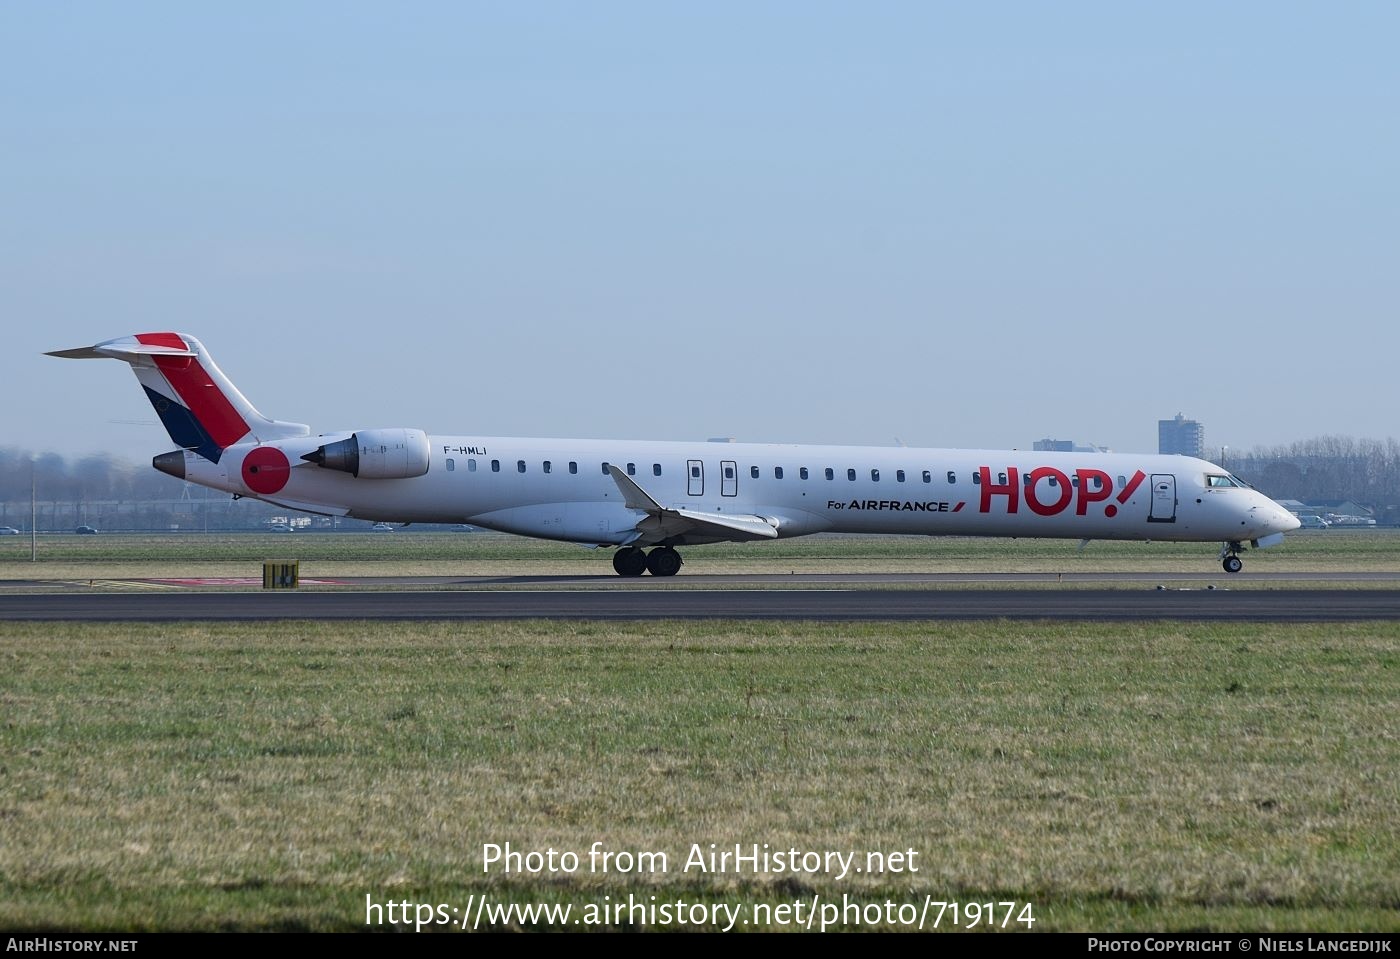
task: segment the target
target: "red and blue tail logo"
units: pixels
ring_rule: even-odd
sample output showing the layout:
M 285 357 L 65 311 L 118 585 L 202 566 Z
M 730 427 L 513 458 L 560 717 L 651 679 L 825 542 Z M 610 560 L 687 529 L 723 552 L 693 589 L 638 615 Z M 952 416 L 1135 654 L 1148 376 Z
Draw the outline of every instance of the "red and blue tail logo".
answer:
M 262 416 L 222 373 L 199 342 L 191 336 L 169 332 L 143 334 L 111 340 L 90 347 L 50 353 L 63 358 L 115 358 L 130 364 L 173 442 L 217 464 L 227 448 L 242 441 L 258 441 L 309 435 L 308 426 L 274 421 Z
M 250 432 L 250 426 L 201 363 L 197 351 L 192 351 L 181 336 L 173 333 L 138 334 L 135 338 L 142 345 L 167 347 L 194 355 L 151 354 L 155 369 L 149 371 L 138 368 L 137 373 L 148 398 L 173 441 L 179 445 L 217 464 L 225 448 L 235 444 Z

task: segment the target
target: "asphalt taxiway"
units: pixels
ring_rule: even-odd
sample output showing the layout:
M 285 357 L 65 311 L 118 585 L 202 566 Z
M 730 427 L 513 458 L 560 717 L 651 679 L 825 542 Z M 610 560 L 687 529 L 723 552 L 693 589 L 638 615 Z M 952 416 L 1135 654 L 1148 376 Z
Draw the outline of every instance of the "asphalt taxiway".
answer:
M 1142 574 L 1113 588 L 1092 588 L 1079 582 L 1067 587 L 1009 588 L 993 574 L 973 574 L 969 580 L 988 584 L 980 588 L 958 588 L 958 579 L 933 588 L 873 573 L 883 589 L 845 577 L 819 584 L 793 576 L 738 577 L 742 583 L 723 582 L 727 577 L 694 577 L 688 582 L 575 577 L 527 577 L 339 582 L 341 587 L 315 590 L 192 589 L 169 585 L 178 581 L 108 581 L 59 584 L 36 582 L 31 590 L 14 581 L 0 584 L 0 621 L 456 620 L 567 619 L 623 620 L 740 618 L 777 620 L 1084 620 L 1089 621 L 1184 620 L 1278 622 L 1400 621 L 1400 589 L 1292 587 L 1282 580 L 1265 588 L 1235 588 L 1162 574 Z M 1309 582 L 1328 581 L 1323 574 L 1305 574 Z M 1362 579 L 1366 574 L 1345 574 L 1347 582 Z M 410 581 L 415 588 L 393 588 Z

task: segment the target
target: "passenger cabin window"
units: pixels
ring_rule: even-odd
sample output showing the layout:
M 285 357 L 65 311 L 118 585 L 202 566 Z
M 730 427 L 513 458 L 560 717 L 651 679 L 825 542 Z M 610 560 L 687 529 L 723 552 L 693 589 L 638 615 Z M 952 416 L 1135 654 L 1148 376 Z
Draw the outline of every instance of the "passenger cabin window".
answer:
M 1001 485 L 1007 485 L 1007 474 L 1004 472 L 998 472 L 998 483 Z
M 874 482 L 880 482 L 880 474 L 878 469 L 871 469 L 871 480 Z
M 724 478 L 731 480 L 735 478 L 735 469 L 731 466 L 724 466 Z
M 799 470 L 799 475 L 800 479 L 805 480 L 809 480 L 809 471 L 807 467 L 801 467 Z
M 601 465 L 601 471 L 603 475 L 609 475 L 609 463 L 605 461 Z
M 972 481 L 974 485 L 980 485 L 980 471 L 972 473 Z
M 698 464 L 690 466 L 690 476 L 694 479 L 699 479 L 701 476 L 701 468 Z
M 543 461 L 543 472 L 546 474 L 550 474 L 552 471 L 552 465 L 551 461 Z
M 825 468 L 824 472 L 826 480 L 830 481 L 834 479 L 834 468 Z
M 950 484 L 956 484 L 956 475 L 954 471 L 948 471 L 946 475 L 947 481 Z
M 517 471 L 522 474 L 526 472 L 526 463 L 523 459 L 517 461 Z
M 760 475 L 760 469 L 756 466 L 751 466 L 751 478 L 758 479 Z
M 491 462 L 491 468 L 492 472 L 500 472 L 500 461 L 497 459 L 493 459 Z
M 774 468 L 774 478 L 780 480 L 784 478 L 784 471 L 782 467 L 779 466 Z
M 576 461 L 570 461 L 568 468 L 570 474 L 578 474 L 578 465 Z
M 1117 476 L 1117 484 L 1119 488 L 1126 488 L 1126 478 L 1122 475 Z
M 906 476 L 904 470 L 897 470 L 896 474 L 896 478 L 897 482 L 902 483 L 906 481 Z
M 447 471 L 455 471 L 455 462 L 453 458 L 446 458 L 446 467 Z
M 626 471 L 629 476 L 636 476 L 636 470 L 635 463 L 628 462 Z
M 468 464 L 468 471 L 473 472 L 477 471 L 477 461 L 473 458 L 469 458 L 467 462 Z
M 922 482 L 926 484 L 931 483 L 932 478 L 930 470 L 923 470 L 922 473 Z
M 848 481 L 852 481 L 852 482 L 856 480 L 856 470 L 853 468 L 848 468 L 847 475 Z
M 658 477 L 662 475 L 662 469 L 660 463 L 653 463 L 653 475 Z

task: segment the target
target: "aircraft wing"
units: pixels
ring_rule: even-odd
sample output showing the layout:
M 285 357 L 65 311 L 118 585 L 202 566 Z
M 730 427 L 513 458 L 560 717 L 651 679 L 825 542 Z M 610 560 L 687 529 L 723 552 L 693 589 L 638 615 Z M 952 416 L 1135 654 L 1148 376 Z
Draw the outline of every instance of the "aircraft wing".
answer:
M 637 524 L 635 535 L 626 545 L 649 545 L 688 535 L 708 541 L 744 541 L 777 538 L 777 528 L 762 517 L 751 514 L 725 514 L 662 506 L 618 467 L 610 464 L 607 469 L 623 496 L 627 508 L 647 513 Z

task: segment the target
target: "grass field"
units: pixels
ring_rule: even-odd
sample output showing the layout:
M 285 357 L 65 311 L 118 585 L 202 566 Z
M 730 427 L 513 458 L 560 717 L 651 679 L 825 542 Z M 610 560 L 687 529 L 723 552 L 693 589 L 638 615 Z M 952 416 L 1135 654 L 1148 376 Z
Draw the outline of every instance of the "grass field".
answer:
M 358 929 L 365 923 L 365 898 L 465 904 L 470 895 L 579 905 L 629 893 L 770 905 L 846 893 L 862 901 L 1031 901 L 1039 929 L 1398 930 L 1400 917 L 1400 625 L 1331 626 L 911 624 L 353 624 L 177 626 L 0 625 L 0 926 L 9 929 Z M 918 874 L 846 876 L 684 875 L 678 869 L 690 844 L 768 843 L 775 848 L 918 851 Z M 515 849 L 667 851 L 667 874 L 482 875 L 482 844 L 510 842 Z
M 263 559 L 299 558 L 303 576 L 394 576 L 611 575 L 610 552 L 498 534 L 435 532 L 401 532 L 385 534 L 118 534 L 94 536 L 56 535 L 40 537 L 37 562 L 30 562 L 30 543 L 26 537 L 0 537 L 0 578 L 86 579 L 91 578 L 259 575 Z M 764 544 L 702 546 L 683 550 L 686 573 L 893 572 L 1059 572 L 1136 571 L 1220 574 L 1215 545 L 1094 541 L 1081 552 L 1073 541 L 948 537 L 817 536 Z M 1246 553 L 1247 571 L 1309 572 L 1394 571 L 1400 569 L 1400 530 L 1326 531 L 1291 533 L 1283 546 Z

